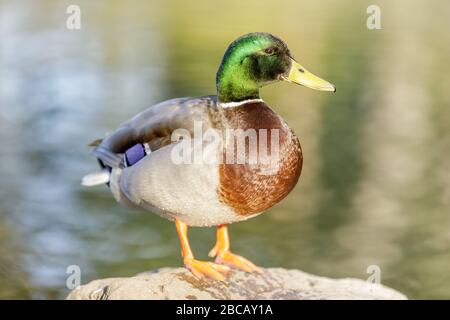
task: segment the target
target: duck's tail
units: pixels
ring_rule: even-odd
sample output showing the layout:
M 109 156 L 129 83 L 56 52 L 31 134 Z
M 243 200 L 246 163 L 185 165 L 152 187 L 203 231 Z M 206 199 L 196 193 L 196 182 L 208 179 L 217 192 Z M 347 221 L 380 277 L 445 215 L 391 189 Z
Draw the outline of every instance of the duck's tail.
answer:
M 102 169 L 98 171 L 88 174 L 83 177 L 81 181 L 81 185 L 89 187 L 104 184 L 108 184 L 110 181 L 111 172 L 111 168 L 118 163 L 120 163 L 120 157 L 101 147 L 102 139 L 98 139 L 93 141 L 88 145 L 91 147 L 95 147 L 92 152 L 97 158 Z M 108 164 L 113 163 L 109 168 L 105 163 L 106 161 Z
M 106 169 L 103 169 L 103 170 L 91 173 L 86 175 L 82 178 L 81 185 L 89 187 L 92 186 L 109 183 L 110 181 L 110 170 Z

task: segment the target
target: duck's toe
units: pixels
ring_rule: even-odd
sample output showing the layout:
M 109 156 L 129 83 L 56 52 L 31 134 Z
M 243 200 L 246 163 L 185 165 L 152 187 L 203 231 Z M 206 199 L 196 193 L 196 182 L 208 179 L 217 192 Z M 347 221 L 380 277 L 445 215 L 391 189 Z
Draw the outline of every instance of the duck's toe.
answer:
M 225 281 L 226 277 L 231 269 L 226 266 L 207 261 L 202 261 L 194 259 L 185 259 L 184 263 L 186 268 L 190 270 L 196 277 L 201 278 L 208 278 L 213 279 L 219 281 Z
M 216 258 L 215 262 L 219 264 L 225 264 L 242 270 L 251 273 L 255 272 L 261 274 L 263 273 L 263 269 L 257 266 L 253 263 L 247 259 L 239 255 L 233 253 L 228 250 L 219 251 Z

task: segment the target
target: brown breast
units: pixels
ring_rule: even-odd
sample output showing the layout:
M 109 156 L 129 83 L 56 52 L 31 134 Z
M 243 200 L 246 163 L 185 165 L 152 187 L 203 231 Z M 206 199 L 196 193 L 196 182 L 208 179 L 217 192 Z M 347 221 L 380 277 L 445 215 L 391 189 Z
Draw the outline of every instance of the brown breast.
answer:
M 250 215 L 262 212 L 280 201 L 291 191 L 298 181 L 301 171 L 303 158 L 300 144 L 296 136 L 281 118 L 262 102 L 255 102 L 236 107 L 223 109 L 223 116 L 228 125 L 227 140 L 224 146 L 222 164 L 219 165 L 220 185 L 218 191 L 220 200 L 241 215 Z M 245 132 L 244 136 L 256 136 L 258 148 L 256 162 L 254 157 L 252 163 L 249 153 L 251 149 L 251 139 L 245 139 L 245 148 L 239 148 L 237 140 L 243 138 L 234 134 L 234 142 L 230 131 L 236 133 L 235 129 L 240 129 Z M 245 163 L 242 162 L 243 157 L 238 157 L 240 150 L 245 152 Z M 277 149 L 273 143 L 277 143 L 280 147 Z M 276 138 L 278 134 L 278 142 Z

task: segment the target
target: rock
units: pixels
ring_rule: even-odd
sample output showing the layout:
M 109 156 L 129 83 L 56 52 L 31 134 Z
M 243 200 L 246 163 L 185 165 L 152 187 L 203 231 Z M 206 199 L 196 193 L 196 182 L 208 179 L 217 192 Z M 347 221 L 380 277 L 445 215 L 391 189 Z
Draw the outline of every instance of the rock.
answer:
M 394 290 L 378 284 L 374 284 L 358 279 L 333 279 L 311 275 L 298 270 L 288 270 L 280 268 L 273 268 L 265 269 L 264 275 L 250 274 L 239 271 L 232 271 L 226 283 L 198 279 L 184 268 L 164 268 L 152 272 L 142 273 L 130 278 L 110 278 L 93 281 L 74 290 L 68 295 L 67 299 L 74 300 L 153 299 L 295 299 L 406 299 L 405 295 Z

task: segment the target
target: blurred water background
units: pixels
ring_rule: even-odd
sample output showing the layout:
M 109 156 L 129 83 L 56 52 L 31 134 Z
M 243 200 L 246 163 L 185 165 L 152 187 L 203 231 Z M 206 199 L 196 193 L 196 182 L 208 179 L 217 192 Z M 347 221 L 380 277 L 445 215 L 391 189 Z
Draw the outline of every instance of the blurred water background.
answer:
M 0 0 L 0 298 L 64 298 L 69 291 L 66 287 L 66 266 L 80 265 L 83 283 L 98 278 L 127 276 L 160 267 L 181 265 L 178 240 L 173 224 L 153 214 L 130 210 L 115 203 L 105 186 L 87 189 L 80 187 L 80 177 L 98 167 L 90 156 L 87 143 L 102 136 L 123 121 L 148 106 L 173 97 L 215 94 L 215 74 L 226 46 L 238 36 L 252 31 L 267 31 L 283 37 L 297 59 L 308 69 L 337 85 L 337 94 L 318 92 L 284 83 L 264 88 L 261 95 L 295 130 L 302 143 L 305 159 L 302 176 L 295 190 L 281 203 L 262 216 L 231 226 L 232 247 L 235 251 L 266 267 L 298 268 L 322 276 L 368 278 L 367 268 L 372 265 L 380 266 L 382 282 L 403 292 L 411 298 L 450 298 L 450 44 L 448 32 L 450 25 L 450 1 L 375 1 L 382 9 L 382 30 L 367 30 L 366 9 L 373 1 L 118 1 L 24 1 Z M 214 230 L 193 228 L 189 234 L 195 253 L 203 259 L 214 242 Z M 71 3 L 81 6 L 82 30 L 68 30 L 66 9 Z

